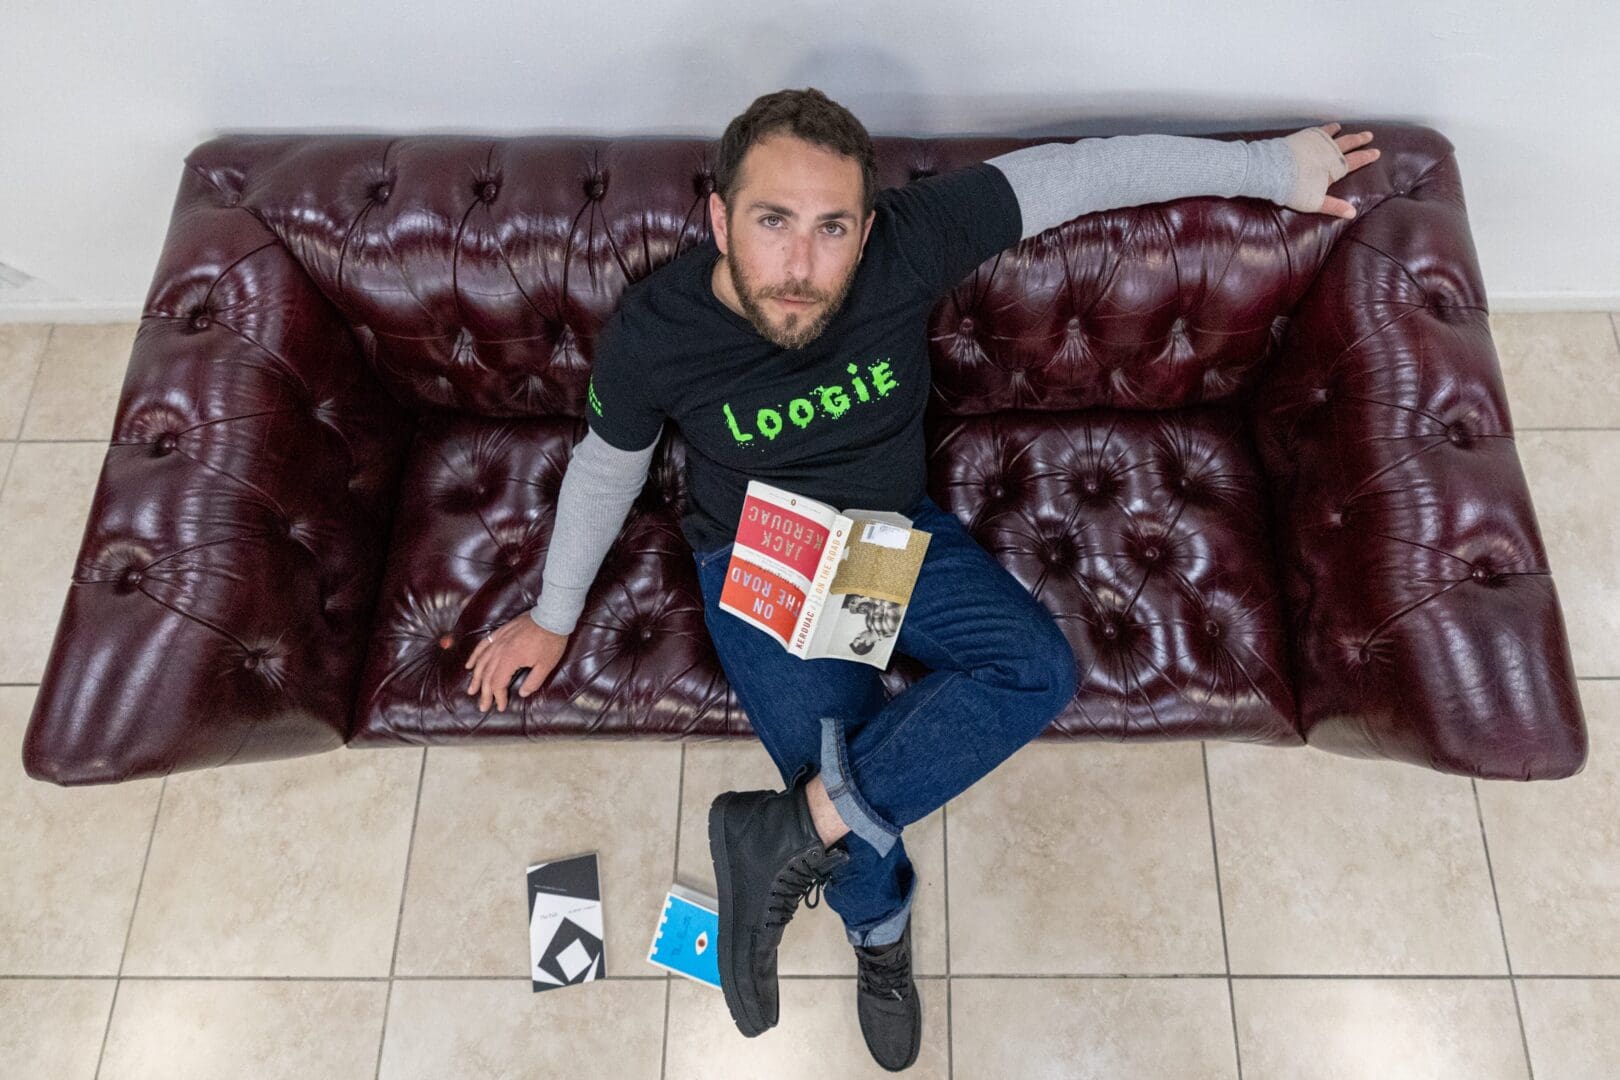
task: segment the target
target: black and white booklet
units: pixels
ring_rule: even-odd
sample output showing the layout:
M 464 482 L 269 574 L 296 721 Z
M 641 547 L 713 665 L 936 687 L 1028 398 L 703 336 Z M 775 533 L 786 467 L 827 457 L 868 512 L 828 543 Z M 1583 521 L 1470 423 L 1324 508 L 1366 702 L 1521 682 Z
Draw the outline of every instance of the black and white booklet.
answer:
M 527 870 L 532 991 L 537 992 L 592 981 L 605 977 L 603 917 L 596 851 L 530 865 Z

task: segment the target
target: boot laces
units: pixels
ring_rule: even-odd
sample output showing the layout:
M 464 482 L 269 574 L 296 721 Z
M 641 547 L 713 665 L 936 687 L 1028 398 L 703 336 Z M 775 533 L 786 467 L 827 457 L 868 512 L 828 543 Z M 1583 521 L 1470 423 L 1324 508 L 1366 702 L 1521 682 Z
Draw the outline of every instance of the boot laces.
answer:
M 823 882 L 830 879 L 831 872 L 808 865 L 802 857 L 789 863 L 773 884 L 766 922 L 767 926 L 777 927 L 784 926 L 792 917 L 802 898 L 806 908 L 815 908 L 819 904 Z M 807 898 L 813 892 L 814 899 Z
M 910 982 L 910 960 L 908 948 L 902 944 L 897 944 L 884 953 L 875 954 L 867 947 L 859 951 L 858 977 L 862 991 L 903 1001 Z

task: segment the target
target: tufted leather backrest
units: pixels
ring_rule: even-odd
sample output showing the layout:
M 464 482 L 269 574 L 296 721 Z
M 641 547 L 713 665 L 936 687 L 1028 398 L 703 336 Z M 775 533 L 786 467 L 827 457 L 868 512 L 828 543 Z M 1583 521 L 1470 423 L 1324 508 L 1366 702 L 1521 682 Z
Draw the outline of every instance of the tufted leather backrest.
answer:
M 707 237 L 713 143 L 697 139 L 232 136 L 201 145 L 186 166 L 206 181 L 202 201 L 247 209 L 282 243 L 357 334 L 364 354 L 394 396 L 404 403 L 493 417 L 581 416 L 595 336 L 626 287 Z M 1278 342 L 1310 269 L 1278 254 L 1297 246 L 1306 260 L 1325 221 L 1289 213 L 1264 200 L 1202 198 L 1086 216 L 1019 245 L 1016 258 L 993 259 L 934 320 L 936 409 L 947 414 L 986 414 L 1008 409 L 1064 410 L 1099 405 L 1158 410 L 1228 397 L 1248 387 Z M 889 186 L 960 167 L 1039 140 L 877 137 L 879 185 Z

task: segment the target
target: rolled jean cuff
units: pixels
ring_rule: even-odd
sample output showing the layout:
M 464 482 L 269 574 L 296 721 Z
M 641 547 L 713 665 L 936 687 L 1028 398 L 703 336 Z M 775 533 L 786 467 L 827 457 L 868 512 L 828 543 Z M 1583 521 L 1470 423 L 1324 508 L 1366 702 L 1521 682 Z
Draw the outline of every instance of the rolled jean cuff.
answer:
M 842 733 L 840 720 L 835 717 L 822 717 L 822 732 L 821 777 L 829 799 L 843 821 L 853 833 L 870 844 L 880 856 L 886 856 L 902 831 L 888 823 L 867 802 L 852 782 L 848 766 L 847 747 Z
M 894 913 L 865 929 L 857 931 L 846 926 L 846 936 L 849 943 L 856 946 L 871 947 L 892 944 L 902 936 L 913 905 L 918 880 L 914 875 L 906 896 L 901 906 Z

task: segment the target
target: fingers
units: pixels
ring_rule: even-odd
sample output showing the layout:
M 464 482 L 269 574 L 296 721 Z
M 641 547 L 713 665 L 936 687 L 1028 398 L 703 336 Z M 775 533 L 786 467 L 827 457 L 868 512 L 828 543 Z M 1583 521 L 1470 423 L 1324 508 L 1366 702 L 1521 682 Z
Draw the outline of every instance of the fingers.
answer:
M 530 671 L 519 687 L 519 695 L 526 698 L 536 690 L 542 681 L 540 669 L 536 664 Z
M 487 637 L 480 640 L 472 652 L 465 666 L 473 668 L 473 673 L 466 692 L 470 695 L 476 694 L 485 677 L 488 659 L 490 655 L 490 639 Z
M 487 712 L 496 698 L 500 684 L 498 678 L 500 670 L 500 664 L 491 664 L 485 673 L 479 699 L 479 707 L 481 712 Z
M 493 671 L 494 679 L 494 696 L 498 710 L 502 712 L 506 711 L 508 688 L 516 667 L 503 662 L 496 664 Z
M 506 712 L 512 678 L 521 665 L 509 655 L 503 645 L 512 635 L 503 635 L 499 628 L 493 633 L 482 637 L 475 646 L 463 667 L 473 669 L 466 692 L 468 696 L 478 696 L 480 711 L 488 712 L 493 702 L 498 711 Z M 519 689 L 524 698 L 537 689 L 540 681 L 532 670 Z
M 1354 218 L 1356 214 L 1354 206 L 1345 200 L 1330 196 L 1325 196 L 1320 212 L 1348 219 Z
M 1336 137 L 1334 140 L 1343 154 L 1351 150 L 1363 146 L 1372 141 L 1374 135 L 1369 130 L 1354 134 Z

